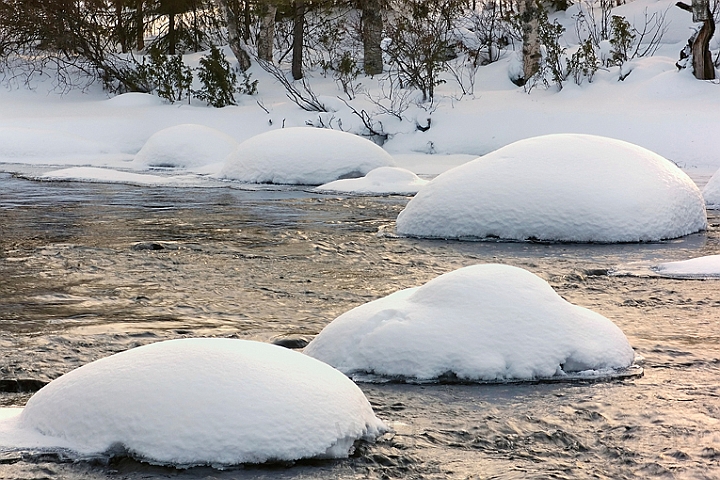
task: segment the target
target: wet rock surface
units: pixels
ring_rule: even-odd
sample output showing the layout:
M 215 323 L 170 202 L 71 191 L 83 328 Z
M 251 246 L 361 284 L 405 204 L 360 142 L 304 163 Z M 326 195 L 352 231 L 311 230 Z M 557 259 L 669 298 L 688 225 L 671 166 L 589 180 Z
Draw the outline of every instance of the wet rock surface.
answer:
M 720 253 L 719 217 L 710 211 L 710 231 L 671 241 L 647 244 L 597 245 L 437 241 L 398 238 L 377 233 L 390 230 L 408 198 L 320 196 L 296 188 L 279 191 L 245 191 L 226 189 L 179 189 L 69 183 L 37 183 L 0 175 L 0 363 L 0 379 L 48 381 L 87 362 L 133 347 L 170 338 L 209 336 L 252 339 L 270 342 L 308 340 L 343 311 L 403 288 L 421 285 L 438 275 L 470 264 L 495 262 L 518 266 L 544 277 L 566 300 L 599 312 L 620 326 L 643 361 L 644 377 L 599 383 L 517 385 L 435 385 L 361 384 L 378 415 L 394 429 L 373 445 L 361 445 L 349 460 L 238 468 L 225 471 L 203 468 L 180 471 L 146 465 L 127 459 L 73 463 L 56 456 L 7 454 L 0 458 L 0 478 L 84 479 L 89 478 L 383 478 L 718 478 L 720 459 L 720 280 L 682 280 L 636 275 L 608 275 L 618 266 L 641 263 L 648 265 Z M 23 406 L 31 393 L 0 392 L 0 406 Z

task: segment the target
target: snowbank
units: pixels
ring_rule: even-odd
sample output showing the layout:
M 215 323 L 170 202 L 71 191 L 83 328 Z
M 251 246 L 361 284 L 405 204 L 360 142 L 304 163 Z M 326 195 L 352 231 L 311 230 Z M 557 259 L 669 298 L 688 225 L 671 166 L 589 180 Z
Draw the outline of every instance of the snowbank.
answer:
M 319 185 L 343 178 L 359 177 L 378 167 L 394 165 L 393 158 L 380 147 L 370 141 L 352 134 L 328 129 L 301 127 L 294 127 L 270 131 L 251 138 L 242 143 L 228 158 L 220 174 L 224 178 L 251 183 L 300 184 Z
M 316 190 L 328 192 L 342 192 L 360 194 L 414 194 L 429 181 L 421 179 L 411 171 L 396 167 L 380 167 L 368 172 L 366 176 L 359 178 L 338 180 L 318 186 Z
M 202 125 L 190 124 L 182 124 L 164 129 L 152 135 L 135 157 L 134 162 L 135 166 L 195 169 L 214 164 L 221 164 L 229 154 L 233 152 L 238 144 L 233 138 L 222 132 Z
M 714 209 L 720 209 L 720 169 L 714 173 L 708 182 L 705 186 L 702 192 L 707 208 Z
M 368 373 L 385 376 L 423 379 L 434 379 L 449 373 L 465 380 L 485 381 L 526 380 L 564 376 L 575 372 L 625 368 L 633 363 L 634 353 L 622 331 L 604 316 L 564 301 L 544 280 L 525 270 L 505 265 L 486 264 L 467 267 L 437 277 L 421 287 L 402 290 L 383 298 L 360 306 L 342 315 L 329 324 L 305 349 L 306 354 L 330 364 L 347 374 Z
M 712 255 L 681 261 L 663 263 L 653 268 L 656 272 L 664 276 L 691 277 L 711 277 L 720 276 L 720 255 Z
M 65 448 L 84 456 L 125 451 L 139 459 L 153 463 L 186 466 L 205 464 L 217 466 L 273 460 L 293 460 L 309 457 L 346 457 L 357 438 L 373 438 L 384 431 L 384 425 L 375 417 L 369 404 L 357 386 L 339 372 L 324 364 L 299 353 L 268 344 L 233 339 L 183 339 L 157 343 L 129 350 L 81 367 L 53 381 L 34 395 L 20 414 L 0 421 L 0 446 L 20 448 Z
M 79 136 L 54 130 L 16 127 L 0 126 L 0 161 L 23 162 L 33 163 L 39 161 L 52 162 L 70 157 L 99 155 L 107 153 L 106 147 L 97 142 L 83 138 Z
M 480 238 L 495 237 L 518 240 L 531 239 L 580 242 L 626 242 L 653 241 L 686 235 L 706 228 L 706 213 L 701 192 L 689 177 L 668 160 L 644 148 L 621 141 L 597 136 L 573 134 L 556 134 L 522 140 L 439 175 L 413 198 L 397 218 L 397 232 L 403 235 L 434 238 Z

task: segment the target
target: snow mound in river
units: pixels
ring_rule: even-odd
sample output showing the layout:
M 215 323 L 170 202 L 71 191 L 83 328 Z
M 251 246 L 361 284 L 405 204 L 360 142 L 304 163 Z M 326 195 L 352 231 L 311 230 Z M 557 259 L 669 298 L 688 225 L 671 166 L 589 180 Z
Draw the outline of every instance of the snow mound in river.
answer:
M 194 169 L 214 164 L 221 164 L 225 159 L 238 145 L 236 141 L 227 134 L 206 126 L 193 124 L 181 124 L 161 130 L 150 137 L 135 157 L 134 164 L 141 167 L 158 167 Z
M 224 178 L 250 183 L 296 184 L 319 185 L 343 178 L 359 177 L 378 167 L 394 165 L 392 157 L 380 147 L 370 141 L 349 133 L 334 130 L 308 127 L 295 127 L 275 130 L 252 137 L 241 144 L 228 158 L 220 174 Z
M 341 373 L 325 364 L 300 353 L 264 343 L 230 339 L 183 339 L 157 343 L 129 350 L 85 365 L 53 381 L 35 394 L 21 413 L 0 422 L 0 446 L 20 448 L 62 448 L 84 455 L 100 455 L 106 452 L 125 452 L 147 462 L 180 466 L 203 465 L 226 465 L 318 457 L 347 457 L 356 439 L 376 437 L 385 430 L 383 423 L 375 417 L 370 405 L 359 388 Z
M 403 235 L 433 238 L 495 238 L 519 240 L 533 239 L 551 241 L 590 242 L 628 242 L 651 241 L 678 237 L 703 230 L 707 224 L 702 194 L 690 178 L 668 160 L 639 146 L 610 138 L 576 134 L 556 134 L 522 140 L 441 174 L 420 190 L 397 218 L 397 232 Z
M 393 167 L 379 167 L 367 173 L 364 177 L 358 178 L 337 180 L 317 187 L 316 190 L 326 192 L 339 192 L 361 194 L 415 194 L 420 188 L 429 182 L 420 178 L 412 172 L 403 168 Z
M 306 354 L 325 362 L 349 375 L 366 374 L 422 380 L 436 379 L 448 375 L 471 381 L 499 381 L 559 378 L 573 373 L 626 368 L 634 362 L 634 352 L 623 332 L 607 318 L 590 310 L 571 304 L 560 297 L 546 281 L 523 269 L 505 265 L 485 264 L 467 267 L 442 275 L 417 288 L 409 288 L 352 309 L 331 322 L 305 349 Z

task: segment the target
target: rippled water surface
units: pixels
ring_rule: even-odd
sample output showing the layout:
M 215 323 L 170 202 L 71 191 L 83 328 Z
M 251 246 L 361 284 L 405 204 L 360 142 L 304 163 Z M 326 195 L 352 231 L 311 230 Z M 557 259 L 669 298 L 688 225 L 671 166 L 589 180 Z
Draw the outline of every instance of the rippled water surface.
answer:
M 312 337 L 341 312 L 405 287 L 417 286 L 444 272 L 475 263 L 499 262 L 523 267 L 545 278 L 567 300 L 602 313 L 621 327 L 644 362 L 645 377 L 604 383 L 535 385 L 360 385 L 377 412 L 395 430 L 373 445 L 362 446 L 351 460 L 219 470 L 201 468 L 184 471 L 153 467 L 122 458 L 107 465 L 62 462 L 55 458 L 10 455 L 0 456 L 0 478 L 220 478 L 661 478 L 720 478 L 720 280 L 669 280 L 655 276 L 608 276 L 608 271 L 720 253 L 720 218 L 710 211 L 710 231 L 673 241 L 639 245 L 585 245 L 432 241 L 396 238 L 377 232 L 392 231 L 395 218 L 407 202 L 406 197 L 345 197 L 318 195 L 298 189 L 246 191 L 226 188 L 144 188 L 121 185 L 31 182 L 0 173 L 0 379 L 34 379 L 48 381 L 89 361 L 136 346 L 165 339 L 193 336 L 237 337 L 267 341 L 286 335 Z M 0 393 L 0 406 L 23 406 L 29 393 Z

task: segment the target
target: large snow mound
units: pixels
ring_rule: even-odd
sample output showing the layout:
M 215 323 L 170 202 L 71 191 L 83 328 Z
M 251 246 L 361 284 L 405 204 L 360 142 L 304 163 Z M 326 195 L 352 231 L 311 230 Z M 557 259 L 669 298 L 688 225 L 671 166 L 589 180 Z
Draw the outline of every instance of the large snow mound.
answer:
M 486 264 L 466 267 L 440 276 L 420 287 L 402 290 L 380 299 L 357 307 L 334 320 L 305 348 L 305 353 L 329 364 L 349 375 L 366 374 L 426 380 L 450 375 L 465 380 L 480 381 L 536 380 L 561 377 L 578 372 L 619 369 L 629 367 L 634 359 L 634 352 L 622 331 L 608 319 L 590 310 L 571 304 L 560 297 L 546 281 L 523 269 L 506 265 Z
M 206 126 L 194 124 L 181 124 L 158 131 L 150 137 L 135 157 L 134 164 L 141 167 L 158 167 L 194 169 L 224 162 L 227 156 L 234 151 L 238 144 L 233 138 L 222 132 Z
M 713 209 L 720 209 L 720 169 L 713 174 L 713 175 L 705 186 L 702 192 L 705 202 L 708 208 Z
M 680 261 L 663 263 L 656 266 L 654 270 L 658 273 L 664 276 L 679 277 L 698 277 L 702 278 L 707 277 L 720 277 L 720 255 L 711 255 Z
M 576 134 L 556 134 L 521 140 L 439 175 L 413 198 L 397 218 L 397 232 L 403 235 L 434 238 L 494 238 L 521 240 L 530 239 L 578 242 L 625 242 L 654 241 L 682 236 L 705 229 L 707 224 L 705 207 L 701 192 L 688 176 L 668 160 L 642 147 L 610 138 Z
M 361 194 L 415 194 L 420 188 L 429 182 L 420 178 L 412 172 L 403 168 L 393 167 L 379 167 L 367 173 L 364 177 L 358 178 L 338 180 L 316 187 L 316 190 L 326 192 L 337 192 Z
M 319 185 L 343 178 L 360 177 L 379 167 L 394 165 L 392 157 L 380 147 L 370 141 L 349 133 L 334 130 L 308 127 L 295 127 L 270 131 L 253 137 L 243 142 L 239 146 L 228 158 L 220 174 L 224 178 L 250 183 L 265 183 Z
M 183 339 L 157 343 L 129 350 L 85 365 L 51 382 L 32 397 L 20 415 L 0 422 L 0 446 L 20 448 L 63 448 L 85 455 L 122 451 L 147 462 L 180 466 L 211 465 L 215 466 L 317 457 L 346 457 L 357 439 L 373 438 L 385 430 L 383 423 L 375 417 L 370 405 L 358 387 L 340 372 L 323 363 L 297 352 L 264 343 L 230 339 Z

